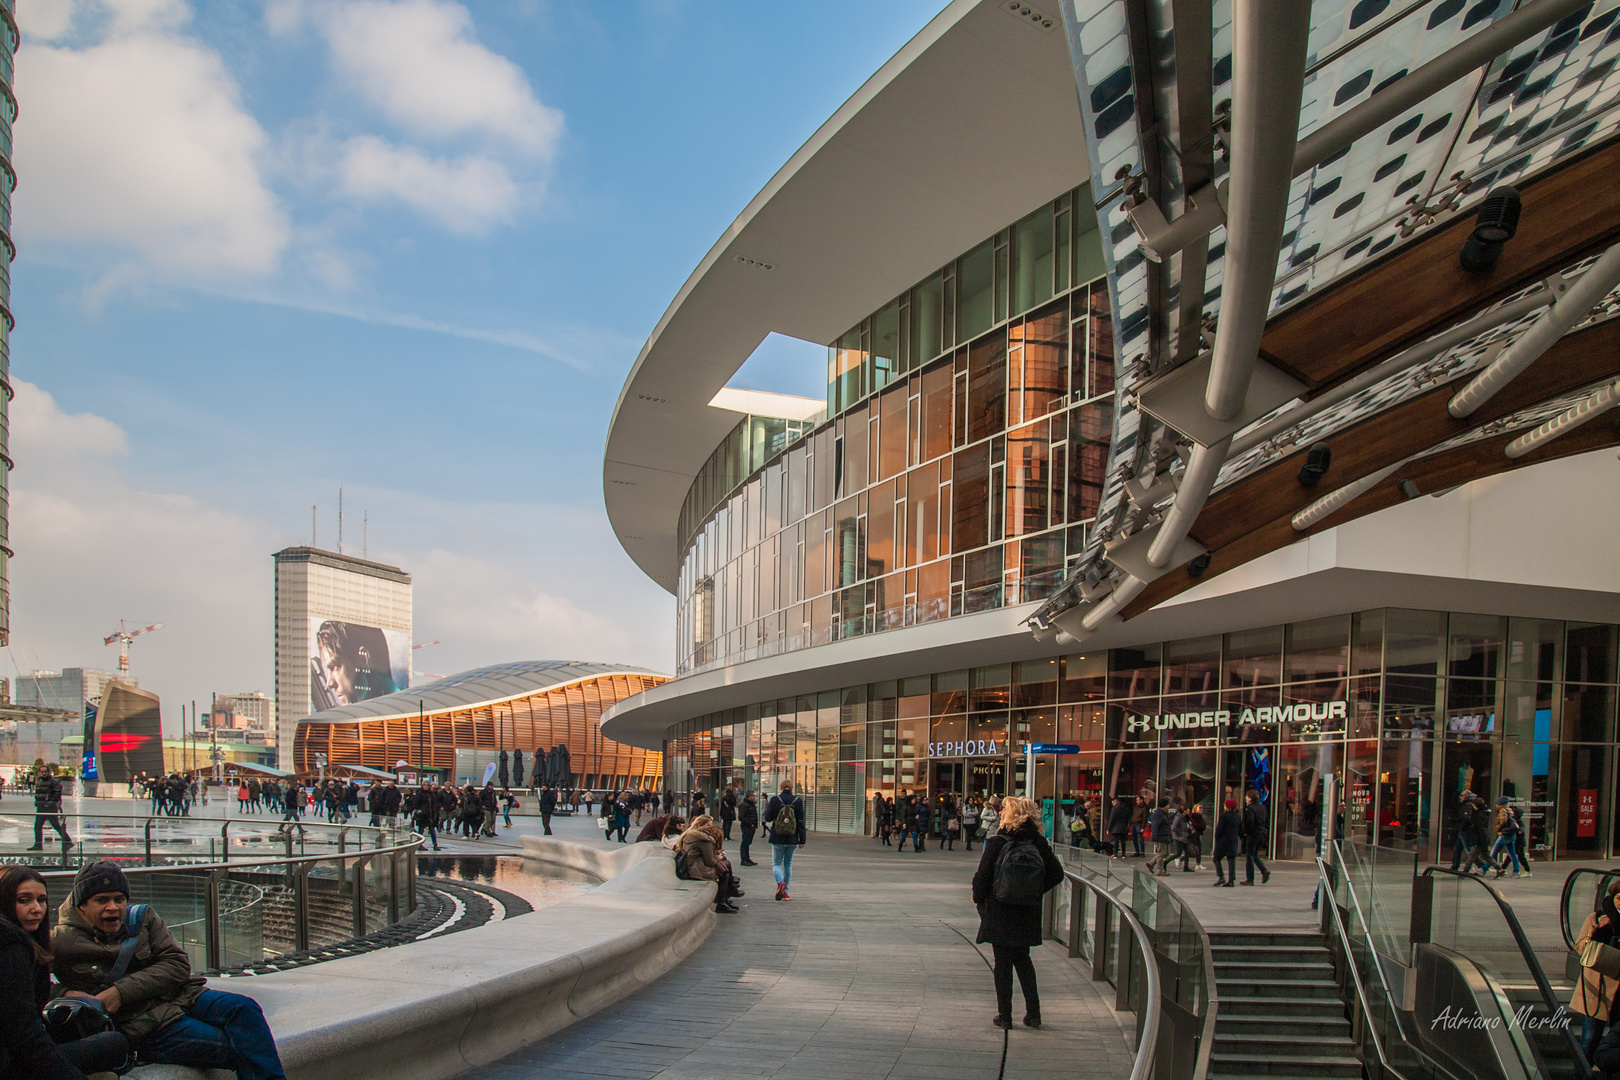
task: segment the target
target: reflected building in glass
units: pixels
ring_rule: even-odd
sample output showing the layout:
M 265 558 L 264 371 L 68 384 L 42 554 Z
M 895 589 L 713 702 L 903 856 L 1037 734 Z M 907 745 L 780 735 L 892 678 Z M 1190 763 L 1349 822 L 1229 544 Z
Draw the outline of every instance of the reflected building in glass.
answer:
M 950 6 L 874 76 L 778 173 L 697 267 L 636 360 L 609 431 L 603 475 L 609 517 L 626 552 L 675 598 L 675 678 L 608 708 L 605 735 L 663 753 L 664 785 L 674 793 L 798 783 L 815 830 L 867 833 L 874 795 L 1032 792 L 1068 813 L 1082 801 L 1167 797 L 1202 806 L 1207 816 L 1253 790 L 1269 809 L 1276 857 L 1310 858 L 1327 776 L 1340 781 L 1349 836 L 1449 859 L 1463 790 L 1520 807 L 1533 857 L 1604 856 L 1620 849 L 1615 780 L 1620 508 L 1591 494 L 1613 490 L 1613 451 L 1570 457 L 1415 498 L 1222 566 L 1173 595 L 1080 641 L 1033 633 L 1027 620 L 1060 591 L 1106 593 L 1086 572 L 1119 536 L 1108 502 L 1125 497 L 1148 517 L 1186 444 L 1145 434 L 1136 395 L 1146 338 L 1140 304 L 1121 306 L 1120 282 L 1143 264 L 1129 224 L 1100 224 L 1084 119 L 1116 100 L 1079 102 L 1063 28 L 1034 25 L 990 3 Z M 723 411 L 709 404 L 768 332 L 827 346 L 825 411 L 791 420 Z M 1026 744 L 1075 744 L 1026 775 Z M 1225 246 L 1215 234 L 1207 258 L 1217 268 Z

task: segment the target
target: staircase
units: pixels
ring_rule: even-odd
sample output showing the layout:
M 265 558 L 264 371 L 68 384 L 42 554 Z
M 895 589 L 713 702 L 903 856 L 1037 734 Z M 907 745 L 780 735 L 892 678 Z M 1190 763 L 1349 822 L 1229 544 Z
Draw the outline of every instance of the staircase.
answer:
M 1211 932 L 1219 1003 L 1209 1075 L 1322 1080 L 1326 1078 L 1362 1078 L 1364 1073 L 1351 1036 L 1345 1003 L 1342 999 L 1325 938 L 1315 931 L 1277 932 Z

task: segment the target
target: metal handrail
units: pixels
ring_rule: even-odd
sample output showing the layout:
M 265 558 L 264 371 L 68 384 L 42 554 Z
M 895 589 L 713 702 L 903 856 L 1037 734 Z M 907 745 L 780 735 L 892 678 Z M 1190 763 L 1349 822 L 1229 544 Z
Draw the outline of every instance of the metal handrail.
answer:
M 1575 948 L 1574 938 L 1569 929 L 1569 922 L 1565 914 L 1570 907 L 1575 879 L 1584 872 L 1599 875 L 1598 890 L 1602 891 L 1608 879 L 1620 878 L 1620 870 L 1603 867 L 1576 867 L 1567 876 L 1561 893 L 1560 906 L 1560 928 L 1566 947 L 1573 952 Z
M 281 833 L 288 822 L 270 818 L 228 818 L 220 819 L 179 817 L 172 815 L 120 815 L 93 813 L 71 813 L 64 810 L 62 816 L 71 818 L 78 822 L 93 821 L 141 823 L 144 862 L 148 866 L 152 864 L 153 850 L 152 825 L 162 822 L 206 822 L 210 827 L 190 839 L 212 838 L 214 831 L 211 826 L 217 821 L 220 825 L 219 833 L 225 861 L 229 861 L 229 837 L 232 824 L 247 821 L 263 821 L 266 825 L 277 824 L 283 827 L 272 830 Z M 338 830 L 335 841 L 342 852 L 346 845 L 346 834 L 350 829 L 377 834 L 378 838 L 391 837 L 392 829 L 355 824 L 316 821 L 306 824 L 301 821 L 292 823 L 299 827 L 301 843 L 305 829 L 313 828 Z M 33 811 L 20 811 L 21 816 L 29 816 Z M 82 850 L 83 840 L 81 836 L 80 845 Z
M 1147 981 L 1145 1013 L 1140 1018 L 1138 1046 L 1130 1080 L 1147 1080 L 1153 1073 L 1161 1009 L 1160 977 L 1152 948 L 1145 930 L 1129 907 L 1105 889 L 1082 877 L 1065 869 L 1065 877 L 1074 885 L 1082 885 L 1117 909 L 1122 919 L 1129 924 L 1143 957 L 1143 967 Z
M 422 835 L 412 832 L 409 840 L 388 848 L 368 849 L 358 848 L 345 852 L 330 852 L 323 854 L 217 862 L 131 867 L 122 868 L 126 875 L 200 871 L 221 869 L 228 870 L 248 870 L 266 866 L 291 865 L 333 860 L 351 861 L 371 858 L 381 854 L 396 854 L 409 849 L 419 847 L 423 841 Z M 78 870 L 47 870 L 35 867 L 48 881 L 54 878 L 73 879 Z
M 1346 954 L 1346 965 L 1351 973 L 1360 1007 L 1368 1019 L 1365 1029 L 1371 1037 L 1381 1068 L 1398 1077 L 1403 1077 L 1402 1073 L 1391 1064 L 1372 1018 L 1373 1014 L 1369 998 L 1358 968 L 1349 935 L 1334 897 L 1334 891 L 1321 855 L 1315 858 L 1319 874 L 1320 896 L 1326 900 L 1326 907 L 1331 910 L 1334 925 Z M 1387 995 L 1391 993 L 1371 941 L 1370 931 L 1368 927 L 1368 948 L 1372 953 Z M 1347 885 L 1346 892 L 1355 908 L 1363 926 L 1367 925 L 1353 890 Z
M 1423 876 L 1441 874 L 1470 881 L 1485 889 L 1495 901 L 1509 927 L 1511 933 L 1534 979 L 1545 1006 L 1554 1016 L 1561 1007 L 1554 997 L 1549 981 L 1511 905 L 1494 885 L 1471 873 L 1451 870 L 1443 867 L 1426 867 Z M 1579 1070 L 1578 1075 L 1588 1075 L 1593 1071 L 1579 1042 L 1566 1024 L 1560 1028 L 1567 1041 Z

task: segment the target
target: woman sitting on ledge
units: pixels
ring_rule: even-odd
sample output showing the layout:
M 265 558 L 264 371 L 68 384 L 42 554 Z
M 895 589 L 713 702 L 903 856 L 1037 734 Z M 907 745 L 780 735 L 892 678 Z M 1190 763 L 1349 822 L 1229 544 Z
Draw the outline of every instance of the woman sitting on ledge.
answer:
M 686 854 L 689 878 L 718 882 L 715 909 L 717 913 L 736 913 L 738 909 L 728 901 L 734 897 L 741 897 L 744 893 L 738 888 L 730 863 L 720 851 L 722 833 L 710 815 L 701 814 L 693 818 L 692 823 L 682 835 L 679 850 Z

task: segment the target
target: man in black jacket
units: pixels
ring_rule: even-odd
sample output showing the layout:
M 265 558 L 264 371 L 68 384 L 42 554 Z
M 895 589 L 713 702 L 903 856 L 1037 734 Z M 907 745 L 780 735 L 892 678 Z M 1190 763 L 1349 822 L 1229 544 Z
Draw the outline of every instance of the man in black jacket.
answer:
M 750 848 L 759 820 L 758 805 L 754 792 L 748 791 L 739 806 L 738 812 L 742 833 L 740 852 L 741 865 L 750 866 L 758 864 L 750 858 Z
M 1255 870 L 1257 865 L 1262 876 L 1262 884 L 1269 882 L 1269 871 L 1262 860 L 1262 853 L 1269 838 L 1269 823 L 1267 809 L 1260 801 L 1257 791 L 1250 789 L 1245 795 L 1245 805 L 1241 818 L 1246 870 L 1246 880 L 1241 884 L 1253 887 Z
M 719 813 L 723 828 L 723 837 L 726 841 L 731 839 L 732 826 L 737 817 L 737 810 L 736 795 L 734 789 L 728 786 L 720 798 Z
M 539 809 L 545 835 L 552 835 L 551 818 L 556 808 L 557 799 L 556 792 L 549 786 L 542 786 L 539 796 Z
M 36 851 L 42 850 L 43 829 L 48 822 L 56 831 L 65 850 L 72 843 L 72 839 L 66 831 L 61 812 L 62 807 L 63 785 L 55 774 L 55 766 L 45 766 L 35 781 L 34 794 L 35 809 L 34 844 L 27 850 Z

